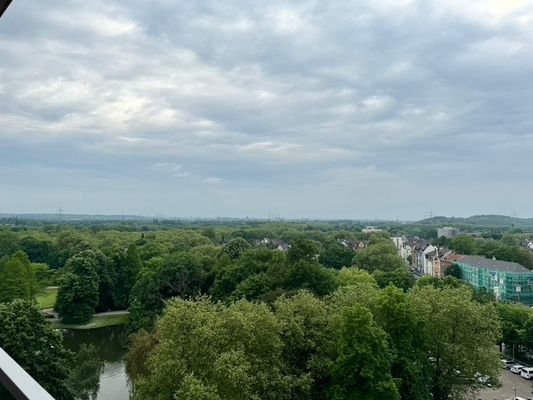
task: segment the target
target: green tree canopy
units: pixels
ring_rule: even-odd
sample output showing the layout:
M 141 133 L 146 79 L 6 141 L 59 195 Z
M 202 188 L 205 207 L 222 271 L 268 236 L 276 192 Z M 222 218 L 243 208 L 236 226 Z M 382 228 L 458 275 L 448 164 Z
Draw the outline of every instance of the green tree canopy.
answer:
M 68 385 L 68 380 L 71 355 L 63 346 L 63 342 L 59 331 L 54 330 L 50 324 L 45 320 L 40 311 L 27 301 L 17 300 L 13 302 L 0 305 L 0 346 L 57 400 L 74 400 L 74 396 Z M 9 398 L 5 388 L 0 385 L 0 399 Z
M 336 240 L 333 240 L 328 242 L 324 245 L 324 249 L 321 253 L 319 259 L 320 263 L 326 266 L 331 268 L 340 269 L 344 267 L 350 267 L 352 264 L 352 260 L 354 256 L 354 252 L 343 245 Z
M 365 249 L 358 252 L 354 258 L 354 264 L 359 268 L 372 272 L 377 270 L 389 272 L 406 267 L 406 263 L 398 254 L 398 250 L 392 241 L 388 240 L 386 241 L 380 241 L 376 244 L 370 245 Z
M 337 347 L 338 356 L 332 368 L 333 374 L 332 400 L 356 400 L 360 399 L 375 400 L 387 399 L 400 400 L 399 392 L 391 376 L 391 356 L 388 346 L 385 332 L 376 324 L 370 310 L 360 305 L 354 305 L 342 312 L 340 320 L 340 332 Z
M 280 337 L 281 326 L 270 310 L 264 305 L 241 301 L 227 307 L 220 304 L 214 304 L 205 299 L 197 301 L 177 299 L 168 304 L 165 313 L 158 323 L 155 333 L 155 345 L 147 356 L 148 368 L 136 368 L 142 373 L 141 378 L 136 381 L 134 396 L 135 400 L 160 398 L 193 399 L 196 395 L 206 399 L 235 400 L 261 399 L 270 400 L 285 399 L 291 388 L 290 382 L 283 380 L 280 372 L 282 344 Z M 129 360 L 135 360 L 140 358 L 133 356 Z
M 33 302 L 40 287 L 36 274 L 39 267 L 32 264 L 27 255 L 23 251 L 19 251 L 11 256 L 0 259 L 0 302 L 8 302 L 17 299 L 22 299 Z
M 93 315 L 98 304 L 99 294 L 99 278 L 97 272 L 97 260 L 88 252 L 82 252 L 72 257 L 68 260 L 65 268 L 68 272 L 63 275 L 59 288 L 55 308 L 63 320 L 68 323 L 83 323 L 88 321 Z
M 499 319 L 493 306 L 480 304 L 472 299 L 472 291 L 464 286 L 458 289 L 450 288 L 439 289 L 432 286 L 426 286 L 420 289 L 413 291 L 411 296 L 415 312 L 419 315 L 423 322 L 425 344 L 431 357 L 433 368 L 433 379 L 431 385 L 431 391 L 435 400 L 446 400 L 451 398 L 460 400 L 470 398 L 478 387 L 476 386 L 478 373 L 487 376 L 496 382 L 500 371 L 498 352 L 495 345 L 499 340 L 501 332 Z
M 292 264 L 296 263 L 300 261 L 310 261 L 315 260 L 319 253 L 318 247 L 314 241 L 301 237 L 297 237 L 292 243 L 287 253 L 287 258 L 288 262 Z

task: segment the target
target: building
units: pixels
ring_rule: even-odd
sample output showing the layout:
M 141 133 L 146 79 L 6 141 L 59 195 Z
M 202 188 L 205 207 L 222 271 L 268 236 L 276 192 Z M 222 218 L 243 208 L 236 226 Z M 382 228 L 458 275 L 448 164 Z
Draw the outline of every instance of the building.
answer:
M 392 240 L 398 249 L 398 253 L 400 257 L 407 261 L 412 255 L 412 249 L 407 240 L 405 237 L 391 237 Z
M 439 248 L 426 242 L 420 239 L 419 243 L 412 245 L 412 262 L 411 266 L 418 275 L 427 275 L 435 277 L 442 277 L 442 273 L 439 255 Z
M 443 275 L 445 275 L 448 269 L 453 265 L 464 258 L 466 256 L 458 254 L 457 254 L 450 250 L 442 249 L 440 249 L 442 254 L 441 253 L 440 259 L 441 271 Z
M 362 229 L 362 233 L 368 234 L 371 233 L 381 232 L 384 230 L 382 229 L 371 226 L 368 226 Z
M 483 288 L 494 292 L 495 296 L 498 301 L 517 302 L 529 305 L 533 305 L 533 271 L 532 271 L 517 263 L 489 259 L 479 256 L 465 256 L 460 260 L 456 261 L 462 272 L 462 279 L 471 284 L 474 288 L 479 289 Z
M 460 234 L 460 233 L 459 229 L 451 227 L 443 227 L 437 229 L 437 237 L 439 238 L 444 237 L 448 239 L 452 239 Z
M 368 241 L 353 240 L 343 239 L 338 239 L 338 242 L 344 246 L 345 247 L 355 252 L 359 251 L 368 247 Z

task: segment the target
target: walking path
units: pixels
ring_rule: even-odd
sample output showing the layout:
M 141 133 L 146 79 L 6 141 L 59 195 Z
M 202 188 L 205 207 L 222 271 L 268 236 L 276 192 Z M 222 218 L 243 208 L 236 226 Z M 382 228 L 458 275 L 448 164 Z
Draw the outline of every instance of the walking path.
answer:
M 112 311 L 97 313 L 94 314 L 90 321 L 84 324 L 65 324 L 60 321 L 62 320 L 58 318 L 56 313 L 56 318 L 52 318 L 46 319 L 52 323 L 57 329 L 92 329 L 110 326 L 122 325 L 127 323 L 129 311 L 125 310 L 115 310 L 117 311 Z

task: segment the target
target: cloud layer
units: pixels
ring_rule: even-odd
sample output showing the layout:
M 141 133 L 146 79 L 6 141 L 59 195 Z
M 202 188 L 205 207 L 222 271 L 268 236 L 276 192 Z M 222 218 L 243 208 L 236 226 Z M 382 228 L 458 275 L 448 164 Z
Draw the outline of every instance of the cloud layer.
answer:
M 533 79 L 533 1 L 506 0 L 468 3 L 456 0 L 319 1 L 315 0 L 257 2 L 242 0 L 213 1 L 46 1 L 15 1 L 0 22 L 0 212 L 51 212 L 61 206 L 70 212 L 162 214 L 176 216 L 267 216 L 270 212 L 290 217 L 372 218 L 419 218 L 431 209 L 437 214 L 462 215 L 490 212 L 531 216 L 529 177 L 533 168 Z

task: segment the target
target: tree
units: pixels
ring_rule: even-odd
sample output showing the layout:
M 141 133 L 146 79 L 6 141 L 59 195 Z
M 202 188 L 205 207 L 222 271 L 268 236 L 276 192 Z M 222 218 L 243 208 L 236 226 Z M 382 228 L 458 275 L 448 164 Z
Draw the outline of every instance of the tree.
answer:
M 450 248 L 460 254 L 473 255 L 477 254 L 477 242 L 473 237 L 469 236 L 459 236 L 451 240 Z
M 320 296 L 329 294 L 335 290 L 336 286 L 336 282 L 335 275 L 333 271 L 322 266 L 316 262 L 302 260 L 288 267 L 288 272 L 284 286 L 287 289 L 307 289 Z
M 65 268 L 68 272 L 64 274 L 59 287 L 55 308 L 63 320 L 68 323 L 83 323 L 88 321 L 93 315 L 98 304 L 99 292 L 97 268 L 95 259 L 89 255 L 81 253 L 72 257 L 68 260 Z
M 336 353 L 335 333 L 326 302 L 317 298 L 307 291 L 301 291 L 291 298 L 283 297 L 277 300 L 274 306 L 275 313 L 282 326 L 281 336 L 284 344 L 283 359 L 288 372 L 299 384 L 294 386 L 294 399 L 324 399 L 327 395 L 327 391 L 331 384 L 331 378 L 330 369 Z
M 20 250 L 20 244 L 18 236 L 15 233 L 7 231 L 0 231 L 0 259 L 6 256 L 10 256 L 19 250 Z
M 417 314 L 409 297 L 398 288 L 390 286 L 380 292 L 374 312 L 376 321 L 386 333 L 391 353 L 391 373 L 397 384 L 402 399 L 417 400 L 428 400 L 432 398 L 427 384 L 431 377 L 431 368 L 425 344 L 421 339 L 423 335 L 423 321 Z
M 504 343 L 508 346 L 521 345 L 523 340 L 523 336 L 524 329 L 531 315 L 531 311 L 527 308 L 521 305 L 499 303 L 495 306 L 501 321 L 502 330 L 501 343 Z
M 0 302 L 8 302 L 17 299 L 24 299 L 28 301 L 33 302 L 40 286 L 37 280 L 36 273 L 36 267 L 32 265 L 27 255 L 22 251 L 18 251 L 13 256 L 0 259 Z
M 451 398 L 459 400 L 470 398 L 479 388 L 477 381 L 478 374 L 487 376 L 495 382 L 500 372 L 499 357 L 495 344 L 498 342 L 501 332 L 499 319 L 493 306 L 480 304 L 473 300 L 471 291 L 468 287 L 439 289 L 432 286 L 425 286 L 410 293 L 415 312 L 423 321 L 423 339 L 432 361 L 432 380 L 430 384 L 434 400 L 447 400 Z
M 250 276 L 238 284 L 235 289 L 230 296 L 229 299 L 235 301 L 244 298 L 250 300 L 258 299 L 262 296 L 268 292 L 273 289 L 273 281 L 271 277 L 265 272 L 261 272 Z
M 227 255 L 230 259 L 234 260 L 239 258 L 245 251 L 250 249 L 251 245 L 247 241 L 240 237 L 232 239 L 223 246 L 222 251 L 222 255 Z
M 143 328 L 150 328 L 156 317 L 163 309 L 166 300 L 176 297 L 186 298 L 200 294 L 204 272 L 201 258 L 190 253 L 183 252 L 161 258 L 151 260 L 141 271 L 131 293 L 130 317 L 129 321 L 130 329 L 134 331 Z
M 392 399 L 390 400 L 400 399 L 399 393 L 392 378 L 390 361 L 391 357 L 386 340 L 386 334 L 375 322 L 370 310 L 360 305 L 355 305 L 342 311 L 340 319 L 340 332 L 337 346 L 338 356 L 332 368 L 333 381 L 332 394 L 332 400 L 356 400 L 360 399 L 371 400 Z
M 407 291 L 414 286 L 415 282 L 414 276 L 408 271 L 406 267 L 402 267 L 398 269 L 390 272 L 380 271 L 379 270 L 374 272 L 373 276 L 380 287 L 384 288 L 390 285 L 393 285 L 403 290 L 403 291 Z
M 37 238 L 33 236 L 27 236 L 20 241 L 20 245 L 22 249 L 28 256 L 32 263 L 45 263 L 54 268 L 57 267 L 56 263 L 56 259 L 54 258 L 54 254 L 56 250 L 52 241 L 50 240 L 42 240 Z
M 398 251 L 394 243 L 389 240 L 387 241 L 382 241 L 368 247 L 358 252 L 354 258 L 354 264 L 359 268 L 372 272 L 377 270 L 390 272 L 402 268 L 406 267 L 405 261 L 398 255 Z
M 354 252 L 352 251 L 335 240 L 336 241 L 330 241 L 325 244 L 324 249 L 319 258 L 320 263 L 326 266 L 331 268 L 340 269 L 344 267 L 350 267 L 352 264 L 352 260 L 354 256 Z
M 63 346 L 63 342 L 59 331 L 54 330 L 42 315 L 40 311 L 27 301 L 16 300 L 10 303 L 0 304 L 0 346 L 57 400 L 73 400 L 74 396 L 67 384 L 71 355 Z M 0 384 L 0 399 L 9 398 L 4 388 Z
M 484 304 L 486 304 L 495 303 L 496 299 L 495 297 L 495 293 L 491 290 L 489 290 L 484 287 L 482 287 L 478 289 L 476 289 L 472 287 L 473 293 L 473 299 L 478 302 Z
M 459 265 L 454 263 L 445 271 L 445 275 L 454 277 L 458 279 L 462 279 L 462 270 Z
M 343 286 L 364 285 L 366 284 L 371 286 L 376 289 L 378 286 L 375 278 L 366 271 L 355 268 L 342 268 L 337 276 L 337 282 L 339 286 Z
M 262 248 L 249 250 L 243 253 L 238 260 L 231 260 L 226 257 L 219 260 L 215 268 L 215 279 L 211 293 L 216 300 L 238 299 L 244 297 L 251 299 L 255 299 L 272 289 L 277 285 L 281 285 L 286 275 L 286 271 L 280 271 L 279 268 L 285 266 L 285 259 L 283 253 L 267 249 Z M 254 276 L 260 274 L 260 277 Z
M 112 295 L 114 308 L 125 309 L 129 306 L 129 299 L 131 291 L 137 279 L 137 277 L 143 265 L 138 253 L 137 248 L 133 243 L 122 253 L 116 256 L 114 260 L 114 278 L 115 280 L 113 293 Z
M 443 278 L 439 278 L 431 276 L 424 276 L 418 279 L 416 283 L 416 287 L 421 288 L 427 286 L 432 286 L 436 288 L 455 288 L 466 287 L 466 284 L 458 279 L 452 276 L 447 276 Z
M 293 264 L 299 261 L 311 261 L 315 259 L 319 252 L 318 248 L 314 242 L 308 239 L 303 238 L 299 237 L 292 243 L 287 253 L 287 259 L 289 263 Z
M 281 372 L 281 359 L 282 343 L 280 337 L 281 326 L 273 314 L 266 305 L 240 301 L 227 307 L 221 304 L 214 304 L 205 299 L 199 301 L 176 299 L 169 303 L 154 332 L 154 345 L 146 356 L 146 367 L 136 367 L 137 374 L 134 383 L 134 400 L 162 398 L 193 399 L 197 396 L 201 399 L 239 400 L 258 399 L 270 400 L 287 399 L 291 389 L 290 380 L 283 380 Z M 127 361 L 139 360 L 139 356 L 130 356 Z M 147 348 L 133 344 L 134 349 Z

